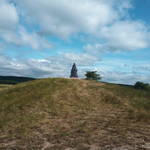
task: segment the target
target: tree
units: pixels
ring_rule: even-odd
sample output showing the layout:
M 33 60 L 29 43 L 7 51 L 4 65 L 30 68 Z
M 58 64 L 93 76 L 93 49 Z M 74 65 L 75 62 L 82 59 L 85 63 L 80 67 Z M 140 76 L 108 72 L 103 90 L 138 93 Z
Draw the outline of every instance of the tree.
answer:
M 101 79 L 102 78 L 98 73 L 97 75 L 97 71 L 86 71 L 86 74 L 85 75 L 87 80 L 96 80 L 97 81 Z
M 135 83 L 134 88 L 143 90 L 144 84 L 144 83 L 138 81 L 138 82 Z
M 147 83 L 144 84 L 143 82 L 139 82 L 139 81 L 135 83 L 134 88 L 143 90 L 150 91 L 150 85 Z
M 147 82 L 145 85 L 144 83 L 144 90 L 149 91 L 150 91 L 150 86 Z

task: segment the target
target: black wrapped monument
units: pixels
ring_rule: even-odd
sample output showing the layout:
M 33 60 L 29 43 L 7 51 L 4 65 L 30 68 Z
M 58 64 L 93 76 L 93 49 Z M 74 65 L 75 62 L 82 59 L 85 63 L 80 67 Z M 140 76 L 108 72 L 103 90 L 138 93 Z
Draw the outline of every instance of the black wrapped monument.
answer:
M 75 62 L 72 67 L 71 72 L 70 78 L 78 78 L 76 65 Z

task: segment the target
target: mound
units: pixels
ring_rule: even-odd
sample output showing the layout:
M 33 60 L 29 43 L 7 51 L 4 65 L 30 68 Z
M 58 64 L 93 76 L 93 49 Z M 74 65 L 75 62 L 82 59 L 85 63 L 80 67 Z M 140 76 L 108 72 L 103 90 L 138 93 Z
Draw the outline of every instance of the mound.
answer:
M 148 148 L 148 143 L 150 143 L 150 93 L 148 92 L 135 90 L 129 87 L 124 87 L 117 85 L 85 80 L 70 80 L 63 78 L 52 78 L 50 79 L 44 79 L 31 81 L 12 86 L 6 89 L 0 90 L 0 149 L 51 149 L 55 150 L 60 149 L 64 150 L 79 149 L 83 150 L 90 149 L 115 149 L 123 147 L 133 149 Z

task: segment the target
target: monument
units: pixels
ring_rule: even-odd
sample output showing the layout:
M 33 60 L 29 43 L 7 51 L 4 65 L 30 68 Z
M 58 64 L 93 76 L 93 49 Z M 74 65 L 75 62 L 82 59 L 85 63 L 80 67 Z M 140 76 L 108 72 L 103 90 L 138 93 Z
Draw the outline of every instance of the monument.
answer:
M 78 78 L 76 65 L 75 62 L 72 67 L 71 72 L 70 78 Z

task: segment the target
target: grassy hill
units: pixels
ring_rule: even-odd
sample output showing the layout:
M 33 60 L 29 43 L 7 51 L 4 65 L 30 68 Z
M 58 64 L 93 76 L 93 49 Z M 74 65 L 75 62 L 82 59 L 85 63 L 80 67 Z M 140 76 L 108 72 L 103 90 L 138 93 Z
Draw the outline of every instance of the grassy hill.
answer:
M 150 92 L 142 91 L 133 89 L 133 88 L 87 80 L 77 79 L 52 78 L 50 79 L 43 79 L 26 82 L 0 90 L 0 149 L 23 149 L 28 150 L 32 149 L 51 150 L 90 150 L 111 149 L 115 150 L 126 149 L 150 149 Z

